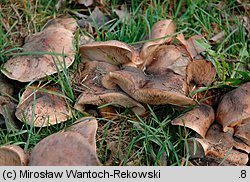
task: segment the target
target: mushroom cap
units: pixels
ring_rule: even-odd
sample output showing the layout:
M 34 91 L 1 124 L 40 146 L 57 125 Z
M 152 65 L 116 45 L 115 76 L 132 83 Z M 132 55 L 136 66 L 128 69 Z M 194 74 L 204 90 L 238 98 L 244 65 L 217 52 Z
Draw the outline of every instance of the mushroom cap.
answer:
M 27 156 L 22 148 L 18 146 L 14 145 L 8 145 L 0 147 L 0 166 L 26 166 L 28 163 L 28 156 Z
M 36 145 L 33 150 L 30 157 L 29 165 L 32 166 L 52 166 L 50 165 L 57 166 L 94 166 L 99 165 L 99 161 L 96 155 L 96 151 L 88 142 L 88 140 L 79 133 L 75 132 L 64 132 L 62 133 L 56 133 L 49 136 L 45 138 Z
M 28 124 L 37 127 L 45 127 L 48 125 L 52 125 L 57 124 L 63 122 L 67 120 L 71 117 L 71 113 L 64 98 L 61 96 L 55 94 L 62 94 L 60 91 L 53 87 L 42 88 L 44 89 L 43 91 L 42 89 L 36 86 L 30 86 L 26 88 L 21 97 L 20 101 L 17 107 L 15 115 L 19 120 L 24 121 Z M 33 116 L 33 108 L 34 110 L 34 118 L 32 118 Z M 34 102 L 34 98 L 35 96 L 35 100 Z
M 45 25 L 43 28 L 43 30 L 45 29 L 54 28 L 52 29 L 57 28 L 63 28 L 68 30 L 72 32 L 73 34 L 77 28 L 77 23 L 75 19 L 73 18 L 57 18 L 55 19 L 49 20 Z
M 87 117 L 83 117 L 76 120 L 73 125 L 65 129 L 65 132 L 75 132 L 80 134 L 85 138 L 86 138 L 88 142 L 95 151 L 96 149 L 96 137 L 95 139 L 97 128 L 98 128 L 98 124 L 97 120 L 93 117 L 91 117 L 85 116 Z
M 220 102 L 218 107 L 216 116 L 217 120 L 223 127 L 223 131 L 227 131 L 229 127 L 233 127 L 240 124 L 244 120 L 250 118 L 250 82 L 244 84 L 237 88 L 225 94 Z
M 141 115 L 145 114 L 146 110 L 142 105 L 133 99 L 131 98 L 126 94 L 122 92 L 118 91 L 108 91 L 108 90 L 101 93 L 86 92 L 82 92 L 82 93 L 78 98 L 74 107 L 81 112 L 83 112 L 85 108 L 85 105 L 89 104 L 93 105 L 100 106 L 107 104 L 109 104 L 113 106 L 120 107 L 130 108 L 133 112 L 139 115 Z
M 5 125 L 6 126 L 8 131 L 13 131 L 17 129 L 21 129 L 19 127 L 19 124 L 15 116 L 15 112 L 16 110 L 17 104 L 11 101 L 8 97 L 2 96 L 0 96 L 0 116 L 3 116 Z
M 122 70 L 109 73 L 112 80 L 125 92 L 136 100 L 143 103 L 156 105 L 171 104 L 181 106 L 193 105 L 196 103 L 190 98 L 186 97 L 186 84 L 182 77 L 168 70 L 164 74 L 156 75 L 145 75 L 140 69 L 132 67 L 126 67 Z
M 215 117 L 215 114 L 213 109 L 211 106 L 203 104 L 200 105 L 192 110 L 173 120 L 172 123 L 174 125 L 178 125 L 187 127 L 197 132 L 203 138 L 205 138 L 205 136 L 209 128 L 214 121 Z
M 246 120 L 245 120 L 235 128 L 235 134 L 234 136 L 240 139 L 245 143 L 250 146 L 250 118 Z
M 189 142 L 189 150 L 191 151 L 190 155 L 194 153 L 196 148 L 197 153 L 198 154 L 193 156 L 197 157 L 201 157 L 198 155 L 212 156 L 218 158 L 222 160 L 226 157 L 227 161 L 239 164 L 244 165 L 248 162 L 248 154 L 250 151 L 250 147 L 242 143 L 240 143 L 233 138 L 233 133 L 234 133 L 233 129 L 226 131 L 228 132 L 223 132 L 221 126 L 217 124 L 213 124 L 209 129 L 206 135 L 206 139 L 195 139 L 199 144 L 195 146 L 194 142 Z M 202 150 L 203 152 L 205 154 L 202 154 Z M 238 149 L 240 150 L 235 150 Z M 244 151 L 246 152 L 241 152 Z
M 157 39 L 159 40 L 155 40 L 144 43 L 144 44 L 140 52 L 140 58 L 144 61 L 144 65 L 148 65 L 152 61 L 154 53 L 155 50 L 162 44 L 172 41 L 173 37 L 163 38 L 162 37 L 164 37 L 175 33 L 176 27 L 173 21 L 171 20 L 161 20 L 154 24 L 154 25 L 152 28 L 151 33 L 149 37 L 149 39 Z M 162 39 L 160 39 L 161 37 Z
M 112 41 L 98 42 L 93 42 L 86 44 L 80 46 L 80 52 L 82 60 L 86 60 L 85 59 L 93 61 L 105 62 L 110 63 L 114 65 L 121 65 L 132 62 L 133 63 L 137 65 L 142 63 L 140 59 L 139 58 L 138 54 L 134 49 L 134 48 L 122 42 L 114 40 L 110 40 Z
M 198 85 L 203 85 L 207 86 L 211 84 L 213 81 L 216 75 L 216 70 L 211 62 L 207 61 L 203 59 L 201 60 L 195 60 L 190 62 L 187 68 L 187 83 L 193 82 Z
M 164 72 L 168 69 L 169 69 L 185 78 L 186 76 L 186 71 L 187 67 L 191 60 L 188 54 L 183 48 L 174 46 L 175 45 L 160 45 L 154 52 L 154 57 L 151 62 L 147 62 L 148 65 L 144 65 L 147 67 L 146 71 L 152 74 L 158 74 Z
M 37 80 L 52 74 L 57 73 L 57 68 L 62 71 L 65 60 L 66 67 L 68 67 L 72 64 L 74 60 L 74 56 L 75 52 L 73 46 L 73 35 L 71 31 L 64 28 L 60 26 L 53 28 L 51 24 L 48 29 L 47 27 L 42 31 L 33 35 L 27 37 L 23 46 L 23 52 L 28 54 L 15 57 L 7 61 L 4 65 L 2 71 L 5 75 L 11 79 L 20 81 L 21 82 L 29 82 L 33 80 Z M 37 54 L 37 52 L 46 52 L 42 54 Z M 54 53 L 58 53 L 57 57 Z M 46 54 L 47 52 L 52 53 L 50 54 Z M 64 57 L 62 54 L 65 54 L 65 59 Z

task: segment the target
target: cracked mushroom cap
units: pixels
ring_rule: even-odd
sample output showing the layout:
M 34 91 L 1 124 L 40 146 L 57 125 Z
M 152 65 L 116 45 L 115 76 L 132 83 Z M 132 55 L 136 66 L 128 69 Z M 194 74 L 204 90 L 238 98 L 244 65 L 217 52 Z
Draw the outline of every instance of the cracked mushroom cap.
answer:
M 140 69 L 133 67 L 126 67 L 122 70 L 109 73 L 112 80 L 115 83 L 124 91 L 133 98 L 138 101 L 147 104 L 159 105 L 168 104 L 183 106 L 193 105 L 196 103 L 190 98 L 186 97 L 186 84 L 184 80 L 181 76 L 174 73 L 170 70 L 166 71 L 166 72 L 159 75 L 145 75 Z
M 171 123 L 174 125 L 184 126 L 189 128 L 193 130 L 199 134 L 203 138 L 205 138 L 205 136 L 209 128 L 214 121 L 215 117 L 215 114 L 213 109 L 211 106 L 203 104 L 202 104 L 197 107 L 177 118 L 172 121 Z
M 153 62 L 153 56 L 155 51 L 161 44 L 168 43 L 172 41 L 173 37 L 167 37 L 165 36 L 167 36 L 171 35 L 175 33 L 176 27 L 173 21 L 171 20 L 164 20 L 156 22 L 152 28 L 151 33 L 149 37 L 149 39 L 156 39 L 158 40 L 154 40 L 144 43 L 144 44 L 140 52 L 140 57 L 144 62 L 144 66 L 149 65 L 152 60 Z M 166 37 L 164 38 L 163 37 Z
M 0 166 L 26 166 L 28 163 L 28 157 L 25 153 L 23 149 L 18 146 L 14 145 L 8 145 L 0 147 Z
M 133 64 L 137 65 L 142 63 L 140 59 L 139 58 L 138 54 L 134 49 L 134 48 L 122 42 L 114 40 L 110 40 L 112 41 L 100 42 L 93 42 L 86 44 L 85 44 L 80 47 L 80 52 L 82 60 L 89 60 L 94 61 L 105 62 L 110 63 L 114 65 L 122 65 L 127 64 L 132 62 Z
M 25 121 L 27 124 L 32 125 L 36 127 L 45 127 L 49 125 L 52 125 L 63 122 L 67 120 L 71 117 L 71 113 L 64 98 L 62 97 L 62 93 L 54 87 L 50 87 L 44 88 L 36 86 L 28 86 L 22 95 L 15 114 L 18 119 L 23 122 Z M 34 111 L 34 119 L 33 116 L 33 109 Z M 35 101 L 34 99 L 35 96 Z
M 233 133 L 234 133 L 233 129 L 226 131 L 228 132 L 223 132 L 221 126 L 217 124 L 213 124 L 208 131 L 205 139 L 196 139 L 195 138 L 196 142 L 191 141 L 187 142 L 189 143 L 189 148 L 191 156 L 192 154 L 192 158 L 194 158 L 208 156 L 212 156 L 216 158 L 218 158 L 222 160 L 226 158 L 227 161 L 238 164 L 243 165 L 245 165 L 248 161 L 248 155 L 250 151 L 250 147 L 243 143 L 235 140 L 233 137 Z
M 92 105 L 101 106 L 107 104 L 120 107 L 131 108 L 132 111 L 140 115 L 145 114 L 145 108 L 139 103 L 130 97 L 126 94 L 122 92 L 115 87 L 112 89 L 106 89 L 102 83 L 109 82 L 105 84 L 112 84 L 111 80 L 107 80 L 103 81 L 103 80 L 109 72 L 118 70 L 118 67 L 106 62 L 90 61 L 87 62 L 83 63 L 80 72 L 76 76 L 79 83 L 75 84 L 74 88 L 75 87 L 81 90 L 81 94 L 78 98 L 75 104 L 75 108 L 81 112 L 84 112 L 85 105 Z
M 92 166 L 101 165 L 96 154 L 96 140 L 95 138 L 98 125 L 97 120 L 93 117 L 84 117 L 78 119 L 75 124 L 64 130 L 64 132 L 53 134 L 47 137 L 38 143 L 33 150 L 31 154 L 29 165 L 32 166 L 39 166 L 44 165 L 46 166 L 51 165 L 56 166 L 54 165 L 63 166 Z
M 219 104 L 217 111 L 216 117 L 218 121 L 223 127 L 223 131 L 227 131 L 230 127 L 234 127 L 238 125 L 248 118 L 250 118 L 250 82 L 244 84 L 237 88 L 225 94 Z
M 58 26 L 57 27 L 58 23 L 53 23 L 57 21 L 53 21 L 50 25 L 42 31 L 38 33 L 26 37 L 25 42 L 23 46 L 23 51 L 24 55 L 17 56 L 7 61 L 4 65 L 2 71 L 5 75 L 11 79 L 20 81 L 21 82 L 29 82 L 33 80 L 37 80 L 45 77 L 52 74 L 57 73 L 57 69 L 62 70 L 62 66 L 65 62 L 66 67 L 69 67 L 73 62 L 75 53 L 73 44 L 73 33 L 69 30 L 64 28 L 64 26 Z M 59 21 L 63 22 L 65 21 L 69 23 L 74 20 L 73 25 L 69 25 L 71 30 L 75 22 L 75 20 L 71 18 L 72 19 L 63 19 Z M 41 52 L 41 54 L 37 54 L 37 52 Z

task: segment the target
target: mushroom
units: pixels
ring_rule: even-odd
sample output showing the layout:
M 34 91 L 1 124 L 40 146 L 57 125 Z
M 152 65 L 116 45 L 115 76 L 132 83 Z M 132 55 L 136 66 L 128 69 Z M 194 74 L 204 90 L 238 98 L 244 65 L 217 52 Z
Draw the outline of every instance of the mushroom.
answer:
M 103 79 L 107 73 L 111 72 L 118 69 L 116 66 L 106 62 L 88 61 L 83 63 L 83 71 L 75 77 L 80 77 L 83 79 L 75 78 L 79 80 L 78 87 L 82 87 L 81 94 L 76 101 L 75 108 L 80 111 L 83 112 L 85 108 L 85 105 L 89 104 L 94 105 L 100 106 L 106 104 L 131 108 L 131 110 L 140 115 L 145 114 L 145 108 L 139 103 L 118 89 L 117 88 L 113 89 L 107 89 L 102 85 Z M 75 84 L 75 88 L 76 86 L 78 84 Z M 104 81 L 107 82 L 108 80 Z
M 138 54 L 134 49 L 134 48 L 122 42 L 114 40 L 110 40 L 112 41 L 100 42 L 93 42 L 86 44 L 85 44 L 80 47 L 80 51 L 82 60 L 86 60 L 104 62 L 110 63 L 114 65 L 123 65 L 128 63 L 132 63 L 136 65 L 141 64 L 142 62 L 143 61 L 139 59 L 139 55 Z
M 26 36 L 25 43 L 23 46 L 23 55 L 17 56 L 7 61 L 4 65 L 2 71 L 6 76 L 12 79 L 17 80 L 21 82 L 28 82 L 46 77 L 47 76 L 58 72 L 58 70 L 63 70 L 64 61 L 67 68 L 72 64 L 74 60 L 74 56 L 75 52 L 73 46 L 73 31 L 76 26 L 76 21 L 72 18 L 67 18 L 65 19 L 55 20 L 48 24 L 43 31 L 27 37 Z
M 173 21 L 171 20 L 161 20 L 154 24 L 154 25 L 152 28 L 151 33 L 149 37 L 149 39 L 156 39 L 145 43 L 144 44 L 140 52 L 140 57 L 143 61 L 144 63 L 144 67 L 145 67 L 150 64 L 153 60 L 154 52 L 160 45 L 168 43 L 172 41 L 173 37 L 170 36 L 175 33 L 176 27 Z
M 195 131 L 203 138 L 205 138 L 205 136 L 209 128 L 214 121 L 215 117 L 214 111 L 212 107 L 208 105 L 202 104 L 198 106 L 190 111 L 175 119 L 171 122 L 174 125 L 184 126 L 189 128 Z
M 0 147 L 0 166 L 26 166 L 28 163 L 28 157 L 23 150 L 23 149 L 18 146 L 14 145 L 8 145 Z
M 250 118 L 245 120 L 235 128 L 235 132 L 234 136 L 240 139 L 245 143 L 250 146 Z
M 63 122 L 67 120 L 71 117 L 71 113 L 64 98 L 61 92 L 57 88 L 51 87 L 44 87 L 33 85 L 35 86 L 30 86 L 26 88 L 21 97 L 15 113 L 16 117 L 23 122 L 25 122 L 30 125 L 37 127 L 45 127 L 49 125 L 52 125 Z
M 97 122 L 95 118 L 85 117 L 75 121 L 79 123 L 74 125 L 67 129 L 63 132 L 53 134 L 47 137 L 38 143 L 34 148 L 31 154 L 29 164 L 31 166 L 51 166 L 49 165 L 58 166 L 92 166 L 101 165 L 96 155 L 96 151 L 95 138 L 97 127 Z
M 187 53 L 183 48 L 172 45 L 163 45 L 159 47 L 158 47 L 153 54 L 153 59 L 147 67 L 146 72 L 149 72 L 154 74 L 158 74 L 167 70 L 168 69 L 169 69 L 182 76 L 185 78 L 186 76 L 186 71 L 187 67 L 191 60 Z
M 15 116 L 15 112 L 16 108 L 17 105 L 13 102 L 7 97 L 4 96 L 0 96 L 0 116 L 4 117 L 3 118 L 3 122 L 2 124 L 6 124 L 4 125 L 6 126 L 8 131 L 13 131 L 17 129 L 21 129 L 19 128 L 19 124 Z M 0 120 L 0 126 L 1 124 L 1 122 Z M 1 126 L 0 127 L 1 129 Z
M 163 73 L 162 72 L 158 75 L 145 75 L 140 69 L 133 67 L 125 67 L 123 70 L 111 72 L 109 74 L 111 79 L 115 83 L 124 91 L 136 100 L 143 103 L 157 105 L 167 104 L 171 104 L 181 106 L 186 106 L 193 105 L 196 103 L 190 98 L 186 97 L 186 84 L 181 75 L 176 74 L 170 70 L 168 70 Z
M 189 140 L 189 150 L 192 158 L 202 157 L 206 156 L 210 156 L 221 159 L 222 160 L 226 160 L 230 162 L 235 163 L 242 165 L 245 165 L 248 161 L 248 155 L 250 151 L 250 147 L 242 143 L 240 143 L 233 138 L 233 133 L 234 133 L 233 129 L 229 130 L 226 132 L 222 132 L 222 127 L 218 124 L 213 124 L 208 131 L 205 139 L 196 139 L 195 138 L 196 142 Z M 240 150 L 235 150 L 238 149 Z
M 250 82 L 244 84 L 237 88 L 225 94 L 219 104 L 217 111 L 216 117 L 218 121 L 223 127 L 223 131 L 227 132 L 226 131 L 230 128 L 228 127 L 234 127 L 240 124 L 245 120 L 249 118 L 250 118 Z
M 190 62 L 187 67 L 187 83 L 191 83 L 192 82 L 197 85 L 203 85 L 207 86 L 211 84 L 213 81 L 216 75 L 216 70 L 212 64 L 212 63 L 203 59 L 199 60 L 195 60 Z

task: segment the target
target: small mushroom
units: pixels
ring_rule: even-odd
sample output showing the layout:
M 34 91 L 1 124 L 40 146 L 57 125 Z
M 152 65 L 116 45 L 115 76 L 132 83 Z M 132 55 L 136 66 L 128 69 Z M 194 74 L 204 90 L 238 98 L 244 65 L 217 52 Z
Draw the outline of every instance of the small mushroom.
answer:
M 21 82 L 31 82 L 29 81 L 40 79 L 52 74 L 57 73 L 57 68 L 61 71 L 65 61 L 66 68 L 72 64 L 74 60 L 74 56 L 75 52 L 73 46 L 73 33 L 72 31 L 76 25 L 75 21 L 72 17 L 67 19 L 61 19 L 57 21 L 52 21 L 52 23 L 46 26 L 46 28 L 42 31 L 33 35 L 26 37 L 25 42 L 23 46 L 23 55 L 17 56 L 7 61 L 4 65 L 2 71 L 6 76 L 12 79 L 17 80 Z
M 250 146 L 250 118 L 245 120 L 235 128 L 235 134 L 234 136 L 240 139 L 245 143 Z
M 172 121 L 173 126 L 174 125 L 178 125 L 187 127 L 197 132 L 203 138 L 205 138 L 205 136 L 209 128 L 214 121 L 215 117 L 214 111 L 212 107 L 208 105 L 202 104 L 197 107 L 177 118 Z
M 161 73 L 158 75 L 145 75 L 140 69 L 133 67 L 125 67 L 123 70 L 111 72 L 109 74 L 113 82 L 117 84 L 120 88 L 136 100 L 143 103 L 156 105 L 171 104 L 175 105 L 182 106 L 194 105 L 196 103 L 190 98 L 186 97 L 186 84 L 182 76 L 178 75 L 174 73 L 170 70 L 165 71 L 165 73 Z
M 134 48 L 130 46 L 125 43 L 114 40 L 110 40 L 112 41 L 100 42 L 93 42 L 86 44 L 85 44 L 80 47 L 80 51 L 82 60 L 86 60 L 104 62 L 110 63 L 114 65 L 121 65 L 129 63 L 140 64 L 142 63 L 140 59 L 139 58 L 138 54 L 134 49 Z
M 220 102 L 217 110 L 217 114 L 216 116 L 218 121 L 223 127 L 223 131 L 227 131 L 230 127 L 234 127 L 240 124 L 245 120 L 249 118 L 250 118 L 250 82 L 244 84 L 237 88 L 225 94 Z
M 152 60 L 153 62 L 153 59 L 154 51 L 161 45 L 165 43 L 168 43 L 172 41 L 173 37 L 170 37 L 170 36 L 175 33 L 176 27 L 173 21 L 171 20 L 161 20 L 154 24 L 153 29 L 152 27 L 151 33 L 149 37 L 149 39 L 156 39 L 158 40 L 153 40 L 145 43 L 142 48 L 140 52 L 140 57 L 144 62 L 144 68 L 147 64 L 148 66 Z M 167 37 L 168 35 L 169 37 Z
M 45 127 L 49 125 L 52 125 L 57 124 L 63 122 L 67 120 L 71 117 L 71 113 L 64 98 L 62 97 L 62 93 L 57 89 L 53 87 L 44 87 L 44 88 L 36 86 L 30 86 L 26 88 L 26 89 L 23 93 L 20 100 L 15 113 L 16 117 L 23 122 L 25 122 L 30 125 L 32 125 L 36 127 Z M 33 114 L 34 112 L 34 116 L 33 118 Z
M 28 163 L 28 157 L 25 153 L 23 149 L 18 146 L 14 145 L 8 145 L 0 147 L 0 166 L 26 166 Z
M 96 155 L 96 151 L 95 138 L 97 127 L 97 123 L 96 119 L 92 118 L 82 118 L 77 121 L 78 123 L 74 125 L 67 129 L 63 132 L 53 134 L 47 137 L 38 143 L 34 148 L 31 154 L 29 164 L 31 166 L 49 166 L 53 165 L 54 166 L 92 166 L 101 165 Z
M 190 140 L 188 143 L 189 143 L 189 147 L 190 153 L 193 158 L 199 157 L 210 156 L 221 159 L 222 160 L 226 160 L 230 162 L 242 165 L 245 165 L 248 161 L 248 154 L 250 151 L 250 147 L 242 143 L 240 143 L 233 138 L 233 133 L 234 133 L 233 129 L 226 131 L 228 132 L 223 132 L 221 126 L 217 124 L 213 124 L 208 131 L 205 139 L 195 139 L 196 143 Z M 240 150 L 235 150 L 238 149 Z
M 102 84 L 105 82 L 110 82 L 104 85 L 111 85 L 111 81 L 108 79 L 103 82 L 103 79 L 108 73 L 113 71 L 118 70 L 118 67 L 109 63 L 105 62 L 92 61 L 88 61 L 81 64 L 85 65 L 81 68 L 83 71 L 77 74 L 76 77 L 80 77 L 83 79 L 75 78 L 79 80 L 75 85 L 78 89 L 78 91 L 81 86 L 81 94 L 76 101 L 75 108 L 83 113 L 86 104 L 101 106 L 107 104 L 120 107 L 120 106 L 125 107 L 131 108 L 132 111 L 142 116 L 145 112 L 145 108 L 139 103 L 127 95 L 116 88 L 110 89 L 105 88 Z

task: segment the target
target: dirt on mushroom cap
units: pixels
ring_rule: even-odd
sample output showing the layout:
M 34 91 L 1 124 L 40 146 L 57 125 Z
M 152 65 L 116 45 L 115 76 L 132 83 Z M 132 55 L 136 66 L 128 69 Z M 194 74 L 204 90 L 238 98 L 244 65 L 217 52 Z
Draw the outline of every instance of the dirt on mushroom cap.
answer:
M 61 26 L 56 26 L 58 25 L 57 21 L 53 21 L 55 24 L 55 29 L 53 23 L 46 28 L 42 31 L 33 35 L 26 37 L 25 43 L 23 46 L 23 54 L 27 54 L 25 55 L 17 56 L 7 61 L 4 65 L 2 71 L 6 76 L 12 79 L 17 80 L 21 82 L 27 82 L 39 79 L 55 73 L 57 72 L 57 66 L 60 71 L 64 62 L 67 68 L 73 63 L 75 51 L 74 52 L 73 32 L 70 31 L 73 29 L 73 25 L 76 27 L 76 24 L 71 25 L 70 26 L 69 30 Z M 75 20 L 70 17 L 70 21 L 67 19 L 59 20 L 62 21 L 70 22 Z
M 27 124 L 32 125 L 36 127 L 45 127 L 49 125 L 52 125 L 63 122 L 67 120 L 71 117 L 71 112 L 68 107 L 65 101 L 65 99 L 59 94 L 62 94 L 59 90 L 53 87 L 45 87 L 45 88 L 34 86 L 28 86 L 22 95 L 15 114 L 17 118 L 21 121 L 25 121 Z M 33 111 L 34 113 L 34 119 L 33 116 Z

